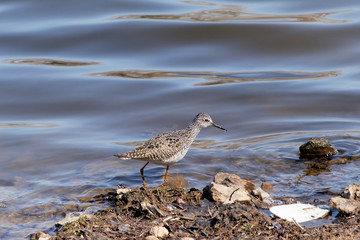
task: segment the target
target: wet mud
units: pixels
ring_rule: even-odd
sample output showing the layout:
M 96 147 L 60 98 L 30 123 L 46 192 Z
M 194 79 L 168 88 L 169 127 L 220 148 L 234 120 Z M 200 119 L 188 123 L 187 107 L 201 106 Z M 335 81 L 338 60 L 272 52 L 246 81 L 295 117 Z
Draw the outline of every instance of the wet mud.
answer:
M 343 216 L 335 220 L 334 224 L 329 224 L 318 227 L 305 227 L 295 223 L 286 221 L 266 214 L 264 210 L 251 205 L 238 202 L 226 204 L 211 201 L 204 197 L 203 190 L 180 188 L 164 184 L 153 188 L 145 188 L 141 187 L 129 188 L 120 187 L 117 191 L 113 191 L 93 197 L 98 201 L 111 206 L 92 215 L 84 215 L 78 218 L 60 223 L 46 233 L 37 233 L 29 235 L 29 239 L 351 239 L 360 238 L 360 231 L 358 227 L 360 220 L 360 216 Z

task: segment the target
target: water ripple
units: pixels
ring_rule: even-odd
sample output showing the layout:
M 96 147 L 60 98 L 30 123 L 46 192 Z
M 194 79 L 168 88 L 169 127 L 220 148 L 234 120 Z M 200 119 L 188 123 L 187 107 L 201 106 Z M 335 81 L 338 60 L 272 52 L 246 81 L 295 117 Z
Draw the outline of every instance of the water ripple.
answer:
M 265 150 L 288 148 L 298 148 L 301 144 L 306 142 L 310 137 L 321 136 L 325 135 L 341 149 L 341 154 L 356 155 L 360 153 L 360 147 L 356 147 L 360 140 L 356 135 L 360 135 L 360 131 L 330 131 L 326 132 L 320 131 L 313 131 L 309 132 L 305 131 L 300 131 L 277 133 L 250 137 L 238 139 L 234 139 L 221 141 L 212 139 L 198 139 L 194 141 L 191 147 L 194 148 L 206 150 L 235 150 L 242 149 Z M 113 142 L 117 145 L 136 147 L 144 143 L 144 141 L 131 141 L 127 142 Z
M 0 128 L 47 128 L 58 127 L 59 125 L 60 124 L 50 123 L 37 123 L 19 122 L 0 122 Z
M 194 84 L 194 86 L 203 86 L 245 82 L 262 81 L 278 81 L 301 80 L 316 80 L 326 78 L 341 76 L 341 71 L 310 72 L 286 71 L 270 71 L 248 72 L 223 72 L 199 71 L 195 72 L 181 71 L 165 71 L 143 70 L 126 70 L 124 71 L 113 71 L 90 74 L 93 76 L 103 76 L 135 79 L 174 78 L 200 78 L 206 80 L 206 82 Z
M 337 20 L 327 18 L 331 15 L 342 13 L 345 11 L 319 12 L 304 14 L 270 14 L 247 12 L 245 7 L 237 5 L 226 5 L 196 1 L 182 1 L 188 4 L 208 6 L 215 7 L 215 9 L 210 9 L 179 14 L 139 14 L 123 15 L 112 18 L 112 20 L 146 19 L 149 20 L 172 20 L 190 22 L 250 22 L 273 23 L 287 23 L 302 22 L 336 24 L 349 22 L 346 20 Z
M 28 58 L 24 59 L 7 59 L 2 62 L 13 64 L 20 64 L 39 65 L 55 66 L 66 67 L 71 67 L 84 66 L 100 64 L 97 62 L 84 62 L 78 61 L 58 60 L 54 59 L 38 58 Z

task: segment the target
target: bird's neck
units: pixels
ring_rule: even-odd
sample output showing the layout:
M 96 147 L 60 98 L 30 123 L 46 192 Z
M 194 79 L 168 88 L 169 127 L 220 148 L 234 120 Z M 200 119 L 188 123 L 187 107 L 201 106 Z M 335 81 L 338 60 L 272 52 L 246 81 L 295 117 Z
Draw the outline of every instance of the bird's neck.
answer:
M 200 125 L 194 122 L 192 122 L 187 128 L 187 130 L 192 134 L 190 135 L 194 138 L 198 135 L 202 128 Z

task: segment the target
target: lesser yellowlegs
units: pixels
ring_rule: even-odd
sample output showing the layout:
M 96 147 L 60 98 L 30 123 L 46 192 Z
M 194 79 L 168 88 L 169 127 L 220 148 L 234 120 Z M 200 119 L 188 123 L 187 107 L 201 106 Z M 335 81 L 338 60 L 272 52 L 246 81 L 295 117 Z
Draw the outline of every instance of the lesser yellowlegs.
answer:
M 227 130 L 214 123 L 209 115 L 205 113 L 199 113 L 192 121 L 187 128 L 166 133 L 160 134 L 149 140 L 142 145 L 135 149 L 126 153 L 113 155 L 123 159 L 134 159 L 147 162 L 140 170 L 141 175 L 144 187 L 146 186 L 145 178 L 143 173 L 144 169 L 150 162 L 156 164 L 166 166 L 166 170 L 164 180 L 166 183 L 169 166 L 181 160 L 186 154 L 192 143 L 203 127 L 204 128 L 211 126 L 216 127 L 226 131 Z

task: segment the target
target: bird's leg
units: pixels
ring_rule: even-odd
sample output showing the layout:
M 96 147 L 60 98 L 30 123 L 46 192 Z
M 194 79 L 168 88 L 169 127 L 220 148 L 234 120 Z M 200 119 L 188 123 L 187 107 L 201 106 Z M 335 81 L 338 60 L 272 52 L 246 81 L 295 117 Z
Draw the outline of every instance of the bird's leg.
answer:
M 141 175 L 144 187 L 146 187 L 146 184 L 143 172 L 144 168 L 150 163 L 148 161 L 140 170 Z
M 167 165 L 166 172 L 165 173 L 164 182 L 168 181 L 167 180 L 167 177 L 168 173 L 169 165 Z

